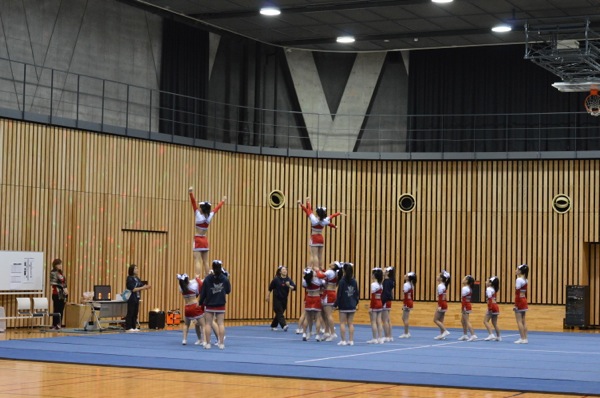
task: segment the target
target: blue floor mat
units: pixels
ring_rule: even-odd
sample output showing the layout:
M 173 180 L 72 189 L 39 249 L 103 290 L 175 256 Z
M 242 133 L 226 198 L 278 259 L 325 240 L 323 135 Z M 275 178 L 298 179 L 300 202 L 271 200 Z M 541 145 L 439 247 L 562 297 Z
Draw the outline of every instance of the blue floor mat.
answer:
M 194 345 L 195 335 L 191 330 L 188 346 L 181 345 L 182 332 L 178 331 L 157 331 L 132 334 L 120 333 L 84 335 L 34 339 L 0 341 L 0 358 L 12 359 L 145 368 L 318 379 L 454 387 L 580 394 L 600 394 L 600 335 L 587 334 L 531 332 L 528 345 L 512 344 L 517 337 L 515 332 L 505 334 L 503 342 L 464 342 L 455 340 L 462 334 L 456 330 L 445 340 L 433 340 L 438 329 L 422 328 L 411 328 L 411 339 L 400 339 L 384 344 L 366 344 L 371 337 L 369 326 L 356 326 L 355 346 L 338 346 L 336 342 L 302 341 L 301 336 L 294 334 L 290 324 L 290 332 L 274 332 L 267 326 L 247 326 L 227 327 L 226 349 L 220 351 L 214 344 L 210 351 Z

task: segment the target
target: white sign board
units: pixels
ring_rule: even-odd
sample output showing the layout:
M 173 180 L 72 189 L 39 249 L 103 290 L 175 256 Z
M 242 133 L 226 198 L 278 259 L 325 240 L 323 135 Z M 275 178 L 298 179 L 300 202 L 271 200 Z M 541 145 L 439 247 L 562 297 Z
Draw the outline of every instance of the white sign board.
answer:
M 0 251 L 0 291 L 40 291 L 44 290 L 44 252 L 28 252 Z

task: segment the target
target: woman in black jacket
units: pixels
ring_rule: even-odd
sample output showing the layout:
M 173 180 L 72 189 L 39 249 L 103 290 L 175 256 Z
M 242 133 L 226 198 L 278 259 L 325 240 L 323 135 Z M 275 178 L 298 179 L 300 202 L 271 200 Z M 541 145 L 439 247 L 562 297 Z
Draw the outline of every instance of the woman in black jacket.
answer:
M 218 335 L 218 347 L 224 350 L 224 339 L 225 331 L 224 320 L 226 301 L 226 295 L 231 292 L 231 286 L 228 278 L 228 274 L 224 271 L 220 260 L 214 260 L 212 264 L 212 272 L 204 280 L 201 290 L 199 304 L 205 306 L 205 325 L 204 327 L 205 349 L 211 349 L 210 343 L 211 327 L 214 319 L 216 319 Z
M 358 307 L 359 295 L 359 290 L 358 285 L 353 276 L 353 263 L 343 263 L 343 269 L 344 273 L 338 285 L 337 296 L 334 306 L 335 308 L 339 309 L 340 328 L 341 340 L 338 345 L 342 346 L 349 345 L 354 345 L 354 329 L 353 318 Z M 349 339 L 346 341 L 346 326 L 348 329 L 349 335 Z
M 276 331 L 279 324 L 285 332 L 289 329 L 285 319 L 284 314 L 287 308 L 287 304 L 289 292 L 295 290 L 296 286 L 293 280 L 288 275 L 287 267 L 283 265 L 279 265 L 274 278 L 270 283 L 266 297 L 266 301 L 269 302 L 270 298 L 270 293 L 273 292 L 273 300 L 272 304 L 275 315 L 272 321 L 271 326 L 272 330 Z

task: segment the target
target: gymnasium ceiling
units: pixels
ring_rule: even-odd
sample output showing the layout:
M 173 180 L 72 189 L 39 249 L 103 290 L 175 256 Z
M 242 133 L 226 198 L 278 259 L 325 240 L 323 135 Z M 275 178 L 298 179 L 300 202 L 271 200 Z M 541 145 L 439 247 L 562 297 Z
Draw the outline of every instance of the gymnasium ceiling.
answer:
M 600 0 L 455 0 L 451 3 L 437 4 L 427 0 L 271 0 L 269 5 L 268 0 L 118 0 L 124 3 L 167 17 L 198 26 L 220 34 L 235 34 L 262 42 L 284 47 L 329 51 L 376 51 L 512 44 L 525 42 L 524 25 L 541 26 L 583 23 L 589 18 L 592 30 L 600 33 Z M 281 11 L 280 16 L 268 17 L 259 14 L 259 9 L 266 5 L 277 6 Z M 507 33 L 493 33 L 490 28 L 500 23 L 511 24 L 514 30 Z M 336 44 L 336 37 L 350 34 L 357 40 L 350 44 Z

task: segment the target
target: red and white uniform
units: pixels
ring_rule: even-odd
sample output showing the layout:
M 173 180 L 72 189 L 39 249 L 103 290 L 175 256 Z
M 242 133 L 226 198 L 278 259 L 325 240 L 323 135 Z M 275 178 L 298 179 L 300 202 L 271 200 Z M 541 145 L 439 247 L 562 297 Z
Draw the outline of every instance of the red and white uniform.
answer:
M 314 276 L 309 285 L 304 278 L 302 281 L 302 285 L 305 289 L 305 311 L 316 311 L 320 312 L 322 309 L 322 304 L 320 294 L 322 285 L 324 280 L 317 278 L 319 277 Z
M 468 286 L 463 286 L 461 290 L 461 308 L 462 312 L 467 314 L 471 313 L 472 309 L 472 303 L 471 305 L 472 297 L 472 289 Z
M 371 311 L 377 312 L 382 311 L 383 306 L 381 298 L 383 291 L 383 286 L 377 282 L 372 282 L 371 286 L 370 307 Z
M 223 205 L 224 201 L 219 202 L 219 204 L 210 212 L 208 216 L 202 213 L 199 208 L 195 198 L 193 192 L 189 192 L 190 198 L 194 210 L 195 216 L 195 227 L 196 233 L 194 237 L 194 242 L 193 251 L 209 251 L 209 245 L 206 233 L 208 229 L 209 225 L 212 220 L 214 216 Z
M 303 210 L 309 218 L 311 222 L 311 238 L 308 246 L 318 247 L 322 247 L 324 244 L 324 239 L 322 233 L 324 228 L 328 226 L 332 228 L 336 228 L 335 224 L 331 224 L 331 220 L 341 214 L 338 212 L 326 217 L 321 221 L 314 213 L 309 202 L 306 206 L 301 204 L 302 211 Z
M 412 284 L 412 283 L 408 281 L 404 283 L 403 288 L 403 308 L 410 311 L 413 307 L 414 293 L 414 288 Z
M 446 286 L 442 281 L 437 287 L 438 307 L 439 307 L 441 312 L 446 312 L 448 308 L 447 301 L 447 290 Z
M 488 308 L 487 313 L 490 315 L 498 315 L 499 313 L 499 307 L 496 300 L 496 292 L 493 287 L 486 287 L 487 307 Z
M 324 274 L 324 279 L 323 283 L 325 288 L 323 296 L 323 305 L 333 306 L 336 300 L 337 296 L 337 282 L 338 284 L 337 272 L 329 268 Z
M 515 300 L 515 311 L 519 312 L 523 312 L 528 310 L 527 296 L 527 292 L 528 282 L 525 278 L 520 277 L 516 279 Z
M 203 281 L 197 278 L 190 281 L 185 291 L 180 289 L 183 296 L 186 300 L 191 298 L 195 298 L 199 296 L 200 291 Z M 197 319 L 201 318 L 204 314 L 204 307 L 200 305 L 196 302 L 192 302 L 185 305 L 185 312 L 184 312 L 186 319 Z

